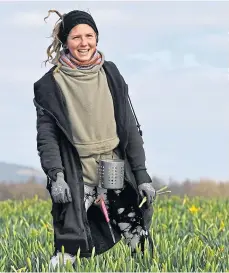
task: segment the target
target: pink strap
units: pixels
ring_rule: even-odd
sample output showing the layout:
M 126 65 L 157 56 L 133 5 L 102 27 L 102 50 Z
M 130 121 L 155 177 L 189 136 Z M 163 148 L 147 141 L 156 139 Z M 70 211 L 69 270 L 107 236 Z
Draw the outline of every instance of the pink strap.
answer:
M 103 198 L 101 196 L 101 201 L 100 199 L 101 203 L 101 207 L 103 212 L 106 219 L 107 224 L 110 220 L 108 214 L 108 212 L 105 205 Z

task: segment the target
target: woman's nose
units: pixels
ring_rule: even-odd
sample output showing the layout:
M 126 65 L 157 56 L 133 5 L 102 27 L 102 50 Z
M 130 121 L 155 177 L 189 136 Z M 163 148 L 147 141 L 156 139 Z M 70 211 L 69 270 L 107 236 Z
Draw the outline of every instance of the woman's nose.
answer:
M 87 42 L 86 38 L 83 37 L 81 40 L 81 45 L 85 45 L 83 46 L 87 45 Z

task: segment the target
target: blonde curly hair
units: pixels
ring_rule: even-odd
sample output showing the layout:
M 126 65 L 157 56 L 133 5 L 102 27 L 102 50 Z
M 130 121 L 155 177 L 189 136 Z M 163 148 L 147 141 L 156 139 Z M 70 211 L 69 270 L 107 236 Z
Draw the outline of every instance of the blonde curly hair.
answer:
M 62 65 L 59 63 L 59 59 L 61 50 L 62 43 L 59 39 L 58 36 L 60 28 L 61 23 L 62 25 L 62 20 L 65 14 L 61 14 L 56 10 L 50 10 L 49 9 L 48 14 L 44 19 L 45 23 L 46 21 L 46 20 L 50 15 L 51 13 L 55 13 L 60 17 L 55 24 L 51 36 L 53 39 L 52 43 L 49 45 L 46 51 L 48 57 L 44 62 L 46 67 L 47 62 L 57 65 L 57 69 Z M 55 57 L 51 56 L 55 53 Z

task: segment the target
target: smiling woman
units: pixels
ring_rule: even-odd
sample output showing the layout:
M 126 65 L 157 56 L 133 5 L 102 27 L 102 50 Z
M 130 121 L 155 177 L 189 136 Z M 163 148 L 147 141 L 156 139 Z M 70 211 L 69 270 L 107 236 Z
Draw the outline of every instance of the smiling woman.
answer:
M 155 194 L 151 179 L 147 172 L 145 164 L 145 154 L 141 132 L 138 130 L 134 114 L 131 110 L 131 104 L 128 93 L 128 87 L 114 63 L 106 60 L 104 54 L 97 48 L 99 32 L 91 15 L 83 11 L 75 10 L 63 15 L 56 11 L 51 10 L 59 15 L 61 21 L 55 25 L 52 35 L 53 41 L 47 50 L 48 59 L 54 66 L 40 79 L 34 85 L 34 101 L 37 111 L 37 145 L 42 167 L 47 177 L 47 187 L 52 200 L 52 211 L 54 230 L 55 252 L 50 262 L 51 266 L 55 267 L 58 263 L 62 248 L 64 246 L 64 264 L 68 260 L 75 262 L 75 255 L 79 249 L 81 257 L 90 257 L 95 247 L 95 255 L 105 252 L 116 244 L 123 235 L 134 256 L 138 247 L 144 252 L 145 243 L 148 239 L 150 248 L 153 252 L 152 240 L 149 231 L 153 210 L 152 205 Z M 109 183 L 100 184 L 103 173 L 100 167 L 104 161 L 109 162 L 114 171 L 108 171 L 106 179 Z M 106 222 L 107 218 L 96 204 L 96 199 L 103 200 L 110 220 Z M 124 173 L 116 167 L 117 162 L 124 164 Z M 148 201 L 141 207 L 138 206 L 145 195 Z
M 65 44 L 64 46 L 65 52 L 69 54 L 68 59 L 63 53 L 60 59 L 60 60 L 68 65 L 72 68 L 76 68 L 74 67 L 76 66 L 71 63 L 73 62 L 79 66 L 82 67 L 88 67 L 93 65 L 98 64 L 101 62 L 101 57 L 98 53 L 96 49 L 97 43 L 97 35 L 93 29 L 93 28 L 86 24 L 79 24 L 72 28 L 72 29 L 69 34 Z M 73 61 L 69 63 L 69 59 Z
M 96 38 L 96 34 L 90 26 L 86 24 L 82 24 L 75 26 L 70 32 L 68 37 L 66 46 L 75 58 L 79 60 L 81 62 L 85 62 L 89 61 L 94 54 L 96 50 L 96 44 L 97 46 Z
M 90 65 L 94 63 L 99 63 L 99 60 L 101 60 L 100 56 L 97 51 L 96 47 L 98 42 L 98 37 L 99 33 L 95 23 L 92 17 L 88 13 L 80 11 L 73 11 L 66 14 L 62 15 L 57 11 L 51 9 L 48 13 L 55 12 L 61 17 L 59 18 L 63 20 L 57 24 L 53 30 L 52 37 L 53 37 L 53 41 L 47 50 L 48 59 L 44 62 L 52 61 L 52 64 L 56 64 L 60 60 L 71 66 L 69 67 L 75 68 L 73 62 L 79 66 L 86 66 Z M 72 22 L 76 19 L 78 23 L 76 25 Z M 53 60 L 52 53 L 57 53 Z M 63 47 L 63 51 L 60 51 L 61 46 Z M 46 19 L 50 16 L 48 15 L 45 19 Z M 65 55 L 68 54 L 68 57 Z M 74 62 L 68 61 L 70 60 Z

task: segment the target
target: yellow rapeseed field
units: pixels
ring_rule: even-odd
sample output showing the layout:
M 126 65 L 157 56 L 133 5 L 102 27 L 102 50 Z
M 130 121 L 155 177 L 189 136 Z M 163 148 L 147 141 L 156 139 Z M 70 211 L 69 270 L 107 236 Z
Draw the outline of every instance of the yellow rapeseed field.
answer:
M 151 230 L 153 236 L 155 247 L 155 258 L 151 257 L 146 251 L 143 258 L 137 255 L 135 259 L 130 257 L 130 252 L 126 245 L 122 242 L 118 243 L 115 247 L 106 253 L 89 259 L 81 259 L 77 258 L 77 264 L 75 270 L 69 263 L 66 267 L 60 266 L 60 272 L 71 272 L 75 271 L 80 272 L 166 272 L 177 271 L 184 272 L 199 271 L 210 272 L 229 271 L 229 200 L 194 198 L 195 199 L 173 197 L 157 198 L 154 207 L 155 208 Z M 53 237 L 52 220 L 50 212 L 51 208 L 51 201 L 44 201 L 40 200 L 35 196 L 33 199 L 21 201 L 10 201 L 0 202 L 0 272 L 47 272 L 49 259 L 53 252 Z

